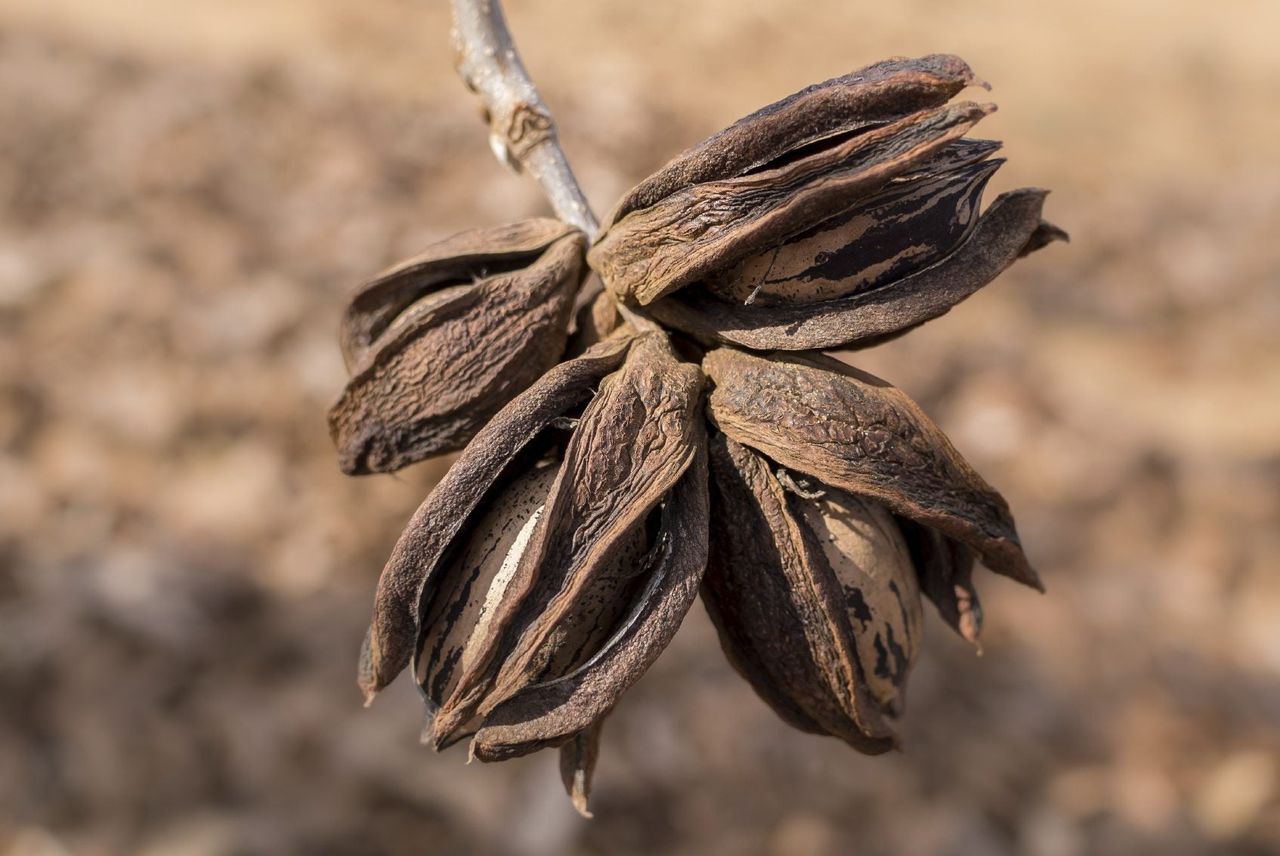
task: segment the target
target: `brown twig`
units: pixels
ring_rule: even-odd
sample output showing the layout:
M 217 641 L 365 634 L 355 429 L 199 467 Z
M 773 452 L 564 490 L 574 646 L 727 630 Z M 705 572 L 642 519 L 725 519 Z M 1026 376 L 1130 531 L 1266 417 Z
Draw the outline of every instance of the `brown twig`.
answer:
M 594 237 L 599 224 L 580 188 L 560 146 L 554 121 L 522 63 L 508 29 L 499 0 L 452 0 L 453 18 L 452 39 L 457 69 L 466 85 L 482 99 L 490 126 L 490 144 L 498 158 L 518 171 L 527 171 L 538 181 L 558 217 Z

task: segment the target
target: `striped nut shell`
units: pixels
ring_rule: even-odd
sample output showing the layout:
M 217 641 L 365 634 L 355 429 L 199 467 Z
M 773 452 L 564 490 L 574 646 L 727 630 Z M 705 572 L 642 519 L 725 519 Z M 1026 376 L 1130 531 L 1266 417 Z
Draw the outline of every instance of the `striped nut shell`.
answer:
M 967 131 L 991 109 L 971 102 L 947 106 L 947 101 L 976 80 L 968 66 L 956 57 L 936 55 L 912 60 L 889 60 L 811 87 L 755 112 L 682 154 L 624 196 L 608 217 L 589 254 L 589 261 L 615 295 L 627 303 L 645 305 L 707 277 L 842 212 L 925 161 Z
M 1000 145 L 989 141 L 959 140 L 919 168 L 892 181 L 851 208 L 771 248 L 755 254 L 707 278 L 706 290 L 727 302 L 760 306 L 805 304 L 841 298 L 875 289 L 940 261 L 968 237 L 977 223 L 983 190 L 1003 161 L 986 157 Z
M 741 267 L 743 281 L 723 278 L 712 285 L 686 288 L 649 306 L 651 314 L 668 326 L 705 341 L 722 342 L 753 349 L 794 351 L 868 347 L 889 340 L 941 315 L 989 283 L 1021 257 L 1067 235 L 1041 219 L 1046 190 L 1020 189 L 1000 195 L 974 222 L 986 164 L 974 164 L 967 173 L 957 173 L 949 192 L 926 189 L 924 198 L 957 203 L 948 222 L 928 222 L 949 209 L 919 210 L 907 216 L 913 231 L 887 235 L 869 222 L 865 211 L 824 234 L 820 231 L 800 236 L 792 247 L 779 249 L 780 267 L 770 272 L 771 251 L 759 255 Z M 810 290 L 821 292 L 820 299 L 796 299 Z M 904 214 L 889 212 L 893 221 L 902 222 Z M 768 296 L 751 300 L 758 287 Z M 847 237 L 854 243 L 846 249 L 839 243 Z M 830 246 L 819 246 L 823 240 L 835 240 Z
M 964 137 L 995 105 L 948 101 L 977 80 L 964 61 L 949 55 L 886 61 L 798 92 L 741 120 L 674 159 L 627 194 L 613 210 L 587 256 L 619 301 L 644 306 L 662 323 L 703 340 L 760 349 L 807 350 L 865 346 L 899 334 L 941 314 L 988 283 L 1020 257 L 1066 235 L 1040 218 L 1045 192 L 1026 188 L 1002 196 L 982 215 L 982 190 L 1003 161 L 990 158 L 1001 144 Z
M 784 720 L 806 731 L 834 735 L 869 755 L 885 751 L 897 742 L 891 722 L 902 713 L 907 678 L 919 651 L 922 620 L 916 575 L 907 547 L 890 514 L 877 503 L 829 488 L 814 492 L 797 487 L 789 475 L 761 455 L 721 434 L 711 441 L 711 473 L 717 514 L 713 517 L 711 551 L 703 597 L 730 661 Z

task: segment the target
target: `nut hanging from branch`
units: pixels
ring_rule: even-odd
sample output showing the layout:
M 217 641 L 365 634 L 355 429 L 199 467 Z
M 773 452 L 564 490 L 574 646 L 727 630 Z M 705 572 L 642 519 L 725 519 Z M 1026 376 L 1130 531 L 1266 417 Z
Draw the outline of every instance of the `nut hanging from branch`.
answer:
M 831 735 L 870 755 L 893 748 L 922 634 L 922 597 L 965 639 L 977 645 L 983 616 L 973 579 L 974 562 L 1041 590 L 1005 499 L 979 476 L 940 430 L 904 392 L 822 352 L 867 347 L 939 317 L 1022 257 L 1067 235 L 1041 218 L 1046 191 L 1028 187 L 1003 194 L 983 211 L 980 196 L 999 165 L 999 143 L 966 136 L 994 106 L 951 100 L 979 80 L 958 56 L 893 58 L 814 85 L 758 110 L 677 156 L 623 197 L 600 228 L 563 156 L 554 125 L 512 43 L 498 0 L 452 0 L 457 70 L 484 105 L 498 159 L 536 178 L 561 221 L 537 219 L 461 233 L 359 287 L 345 315 L 340 342 L 354 376 L 331 413 L 331 430 L 348 473 L 389 472 L 445 450 L 461 454 L 414 515 L 382 572 L 358 678 L 368 701 L 409 665 L 425 699 L 424 741 L 439 749 L 470 737 L 470 757 L 489 762 L 559 747 L 565 790 L 585 815 L 602 722 L 668 644 L 699 593 L 731 663 L 783 720 L 806 732 Z

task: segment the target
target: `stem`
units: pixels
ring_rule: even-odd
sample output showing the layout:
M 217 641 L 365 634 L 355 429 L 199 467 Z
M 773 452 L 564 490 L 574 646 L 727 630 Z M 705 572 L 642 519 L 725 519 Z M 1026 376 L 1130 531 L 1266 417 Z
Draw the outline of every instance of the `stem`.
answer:
M 481 98 L 490 126 L 490 145 L 498 159 L 517 171 L 527 171 L 538 181 L 558 218 L 582 230 L 592 239 L 599 229 L 599 222 L 581 190 L 560 145 L 554 120 L 536 89 L 519 56 L 504 17 L 500 0 L 452 0 L 453 20 L 452 40 L 456 67 L 465 84 Z M 661 330 L 646 314 L 618 302 L 619 313 L 638 330 Z
M 499 0 L 452 0 L 453 18 L 452 37 L 456 67 L 465 84 L 481 98 L 490 126 L 490 145 L 497 157 L 517 171 L 527 171 L 538 181 L 558 218 L 594 237 L 599 224 L 579 186 L 560 145 L 554 121 L 522 63 L 507 26 Z

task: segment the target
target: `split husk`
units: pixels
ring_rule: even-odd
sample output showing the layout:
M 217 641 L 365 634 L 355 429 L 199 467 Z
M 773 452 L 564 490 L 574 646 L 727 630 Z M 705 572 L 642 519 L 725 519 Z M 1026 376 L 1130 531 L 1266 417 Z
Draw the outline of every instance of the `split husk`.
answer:
M 891 339 L 943 314 L 987 284 L 1024 255 L 1055 240 L 1063 239 L 1066 235 L 1040 218 L 1046 192 L 1038 189 L 1020 189 L 998 196 L 958 247 L 932 265 L 867 291 L 806 304 L 750 305 L 720 299 L 702 287 L 689 288 L 651 305 L 650 312 L 665 324 L 707 341 L 717 341 L 758 350 L 813 350 L 868 347 Z
M 344 473 L 357 474 L 394 471 L 424 458 L 460 449 L 504 405 L 554 365 L 563 355 L 574 297 L 585 270 L 582 260 L 585 236 L 558 221 L 536 219 L 496 228 L 475 230 L 452 237 L 372 280 L 355 293 L 343 318 L 340 340 L 352 377 L 329 413 L 329 425 Z
M 360 680 L 370 698 L 413 659 L 430 715 L 424 738 L 439 748 L 471 735 L 473 756 L 492 761 L 585 739 L 665 647 L 697 594 L 706 560 L 708 516 L 701 371 L 676 357 L 662 333 L 619 332 L 559 366 L 502 409 L 476 437 L 415 515 L 383 572 Z M 587 743 L 575 757 L 572 795 L 583 807 L 589 777 Z
M 589 261 L 616 297 L 626 304 L 645 306 L 661 323 L 707 342 L 725 342 L 756 349 L 807 350 L 866 346 L 899 334 L 942 313 L 989 282 L 1020 257 L 1066 235 L 1040 218 L 1044 192 L 1030 188 L 1003 195 L 980 217 L 982 190 L 1003 161 L 990 158 L 1000 143 L 963 138 L 994 106 L 948 100 L 978 80 L 959 58 L 937 55 L 911 60 L 893 60 L 811 87 L 745 118 L 683 154 L 635 188 L 615 207 L 589 252 Z
M 782 466 L 849 493 L 872 498 L 899 515 L 935 530 L 973 549 L 990 569 L 1038 589 L 1043 587 L 1024 554 L 1008 504 L 968 464 L 941 431 L 905 394 L 882 380 L 825 356 L 783 353 L 762 357 L 723 346 L 707 354 L 702 366 L 715 385 L 707 408 L 712 422 L 730 438 L 761 453 Z
M 775 473 L 768 459 L 722 434 L 711 439 L 711 468 L 717 512 L 713 517 L 712 549 L 702 596 L 731 662 L 783 719 L 804 730 L 837 736 L 864 753 L 877 754 L 896 745 L 892 723 L 903 711 L 906 681 L 919 649 L 922 622 L 916 573 L 901 533 L 887 511 L 874 502 L 828 488 L 814 494 L 789 486 L 790 476 Z

